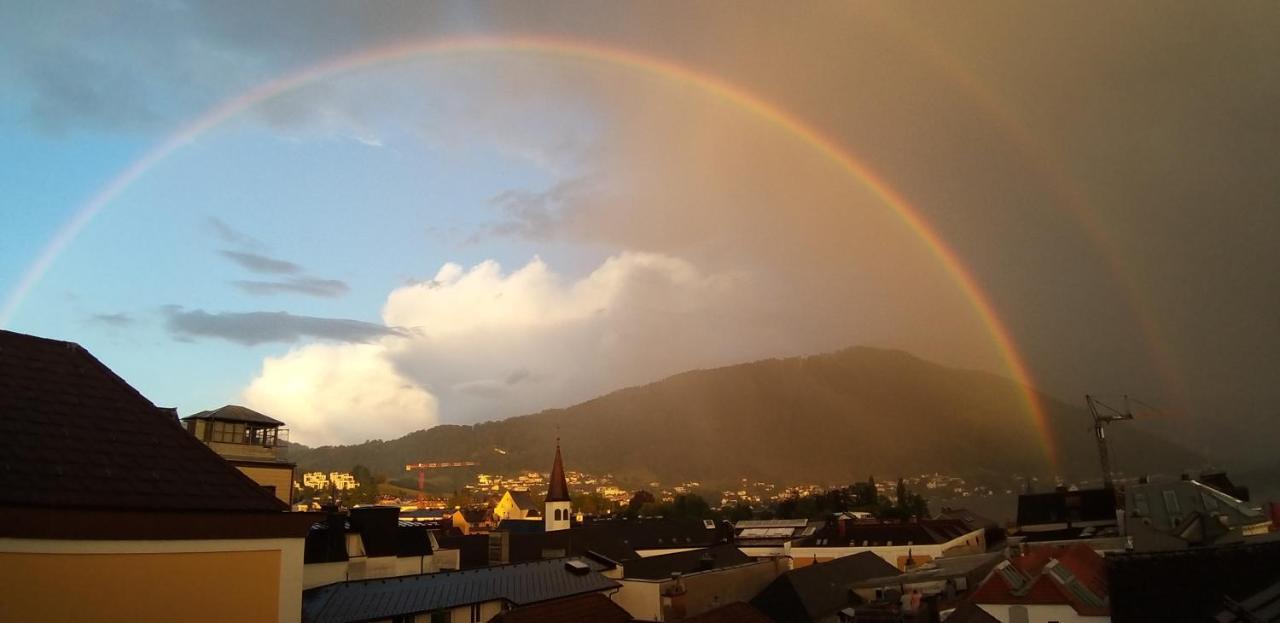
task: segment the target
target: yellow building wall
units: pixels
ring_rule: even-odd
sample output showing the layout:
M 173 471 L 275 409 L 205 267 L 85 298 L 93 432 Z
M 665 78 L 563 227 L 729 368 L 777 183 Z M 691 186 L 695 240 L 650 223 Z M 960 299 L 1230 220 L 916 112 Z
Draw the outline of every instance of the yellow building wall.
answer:
M 153 553 L 65 554 L 0 552 L 0 621 L 48 622 L 77 621 L 117 622 L 158 621 L 215 622 L 231 621 L 256 622 L 276 621 L 280 618 L 281 554 L 280 550 Z
M 265 486 L 274 486 L 276 497 L 287 504 L 291 504 L 291 497 L 293 478 L 293 468 L 272 468 L 248 466 L 237 466 L 238 469 L 259 484 Z

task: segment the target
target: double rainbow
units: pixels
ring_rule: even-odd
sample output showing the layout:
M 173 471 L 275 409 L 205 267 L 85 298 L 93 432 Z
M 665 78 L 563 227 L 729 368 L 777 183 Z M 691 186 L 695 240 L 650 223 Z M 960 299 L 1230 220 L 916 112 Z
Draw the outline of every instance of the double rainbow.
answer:
M 998 317 L 991 302 L 968 269 L 914 207 L 854 155 L 795 116 L 749 92 L 716 77 L 664 59 L 588 42 L 530 36 L 468 36 L 429 40 L 416 40 L 377 47 L 336 58 L 259 85 L 218 105 L 160 142 L 95 193 L 53 237 L 9 294 L 0 312 L 0 327 L 6 326 L 27 294 L 37 284 L 58 256 L 100 211 L 158 163 L 207 132 L 253 106 L 310 83 L 374 65 L 424 56 L 484 52 L 524 53 L 597 62 L 648 74 L 698 89 L 766 120 L 827 157 L 864 185 L 902 220 L 926 245 L 977 312 L 1010 373 L 1018 383 L 1027 412 L 1032 416 L 1050 465 L 1057 467 L 1055 446 L 1044 408 L 1033 388 L 1031 377 L 1007 329 Z

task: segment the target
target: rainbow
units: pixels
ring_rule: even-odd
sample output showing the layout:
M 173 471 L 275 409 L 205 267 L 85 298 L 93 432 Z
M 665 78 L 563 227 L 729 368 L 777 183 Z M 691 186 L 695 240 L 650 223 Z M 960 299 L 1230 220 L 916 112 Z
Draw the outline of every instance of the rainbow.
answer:
M 342 56 L 259 85 L 212 108 L 146 152 L 94 194 L 54 236 L 11 291 L 0 311 L 0 327 L 6 326 L 21 303 L 61 253 L 96 214 L 161 161 L 214 128 L 253 106 L 305 85 L 373 65 L 429 55 L 486 52 L 528 53 L 608 63 L 686 85 L 718 97 L 779 127 L 833 161 L 860 182 L 897 215 L 908 228 L 924 242 L 975 310 L 998 350 L 1008 371 L 1020 385 L 1021 397 L 1033 419 L 1050 466 L 1057 468 L 1056 447 L 1042 402 L 1033 388 L 1032 378 L 1007 329 L 996 314 L 994 305 L 956 254 L 928 224 L 919 212 L 866 164 L 797 117 L 747 91 L 714 76 L 660 58 L 588 42 L 532 36 L 468 36 L 395 43 Z
M 881 25 L 894 29 L 902 37 L 910 40 L 912 45 L 905 47 L 940 69 L 940 76 L 953 82 L 971 97 L 1029 162 L 1033 163 L 1062 207 L 1069 212 L 1123 294 L 1125 303 L 1134 316 L 1148 353 L 1168 395 L 1172 396 L 1183 406 L 1188 405 L 1185 378 L 1157 316 L 1146 298 L 1139 295 L 1143 285 L 1122 259 L 1122 245 L 1103 222 L 1098 212 L 1064 173 L 1064 168 L 1053 164 L 1020 116 L 982 80 L 977 68 L 963 64 L 960 56 L 943 49 L 936 38 L 921 30 L 914 22 L 902 18 L 878 5 L 866 4 L 862 14 L 879 18 Z

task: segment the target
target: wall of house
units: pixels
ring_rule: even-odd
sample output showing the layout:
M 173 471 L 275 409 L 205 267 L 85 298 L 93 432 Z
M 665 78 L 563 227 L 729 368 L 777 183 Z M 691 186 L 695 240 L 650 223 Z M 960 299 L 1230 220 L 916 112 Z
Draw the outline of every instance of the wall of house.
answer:
M 274 487 L 276 497 L 287 504 L 291 504 L 293 476 L 293 468 L 288 466 L 274 467 L 242 466 L 238 464 L 236 467 L 260 485 Z
M 635 619 L 650 621 L 662 621 L 661 592 L 662 580 L 629 580 L 623 579 L 618 581 L 622 586 L 611 595 L 613 601 L 626 610 Z
M 518 507 L 509 492 L 503 494 L 498 504 L 494 507 L 493 514 L 496 518 L 503 519 L 526 519 L 529 509 L 522 509 Z
M 758 557 L 781 556 L 791 556 L 794 561 L 793 565 L 797 568 L 818 562 L 827 562 L 836 558 L 864 552 L 872 552 L 891 564 L 903 569 L 903 563 L 909 555 L 918 563 L 947 555 L 977 554 L 986 552 L 985 533 L 981 530 L 976 530 L 941 544 L 922 544 L 883 546 L 838 547 L 830 546 L 794 547 L 789 542 L 779 546 L 751 547 L 738 548 L 749 556 Z
M 347 561 L 305 564 L 303 572 L 303 588 L 306 589 L 347 580 Z
M 685 588 L 685 616 L 692 616 L 734 601 L 748 601 L 754 597 L 779 575 L 787 570 L 785 559 L 770 559 L 733 567 L 683 575 L 681 581 Z M 613 601 L 624 608 L 636 619 L 654 621 L 665 621 L 662 605 L 662 592 L 674 587 L 674 581 L 669 579 L 658 580 L 621 578 L 617 580 L 623 587 L 612 595 Z
M 278 449 L 255 444 L 241 443 L 231 443 L 212 441 L 207 441 L 208 446 L 223 457 L 237 457 L 252 460 L 262 460 L 269 461 L 276 460 L 278 455 Z
M 397 556 L 381 556 L 379 557 L 352 557 L 348 562 L 348 579 L 354 580 L 390 577 L 397 575 Z
M 674 548 L 666 549 L 655 549 L 637 550 L 637 554 L 642 557 L 650 557 L 682 552 L 691 551 L 697 549 L 705 549 L 704 545 L 697 547 Z
M 686 616 L 692 616 L 735 601 L 749 601 L 787 569 L 780 559 L 771 559 L 729 568 L 685 575 L 681 580 L 686 590 L 685 602 L 686 608 Z M 669 580 L 663 583 L 664 589 L 675 584 Z
M 456 570 L 460 569 L 460 550 L 456 549 L 441 548 L 434 551 L 432 557 L 433 572 L 448 570 Z
M 66 621 L 87 620 L 117 622 L 181 620 L 188 621 L 296 622 L 301 616 L 303 538 L 293 539 L 247 539 L 148 541 L 66 541 L 23 539 L 0 539 L 0 584 L 6 595 L 0 601 L 0 621 Z
M 1070 605 L 1029 605 L 1025 606 L 1027 617 L 1023 619 L 1011 614 L 1011 608 L 1017 607 L 1004 604 L 978 604 L 982 609 L 1002 623 L 1109 623 L 1110 616 L 1081 616 Z

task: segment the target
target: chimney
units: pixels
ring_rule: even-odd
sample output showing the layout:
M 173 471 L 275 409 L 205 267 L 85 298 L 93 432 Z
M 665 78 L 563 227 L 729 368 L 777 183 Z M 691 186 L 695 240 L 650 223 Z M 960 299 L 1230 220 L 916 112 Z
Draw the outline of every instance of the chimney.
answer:
M 847 519 L 842 517 L 837 520 L 838 535 L 841 540 L 845 538 L 847 530 Z
M 687 617 L 686 590 L 681 579 L 681 572 L 671 572 L 671 579 L 673 584 L 663 591 L 661 600 L 663 608 L 663 620 L 679 620 Z

